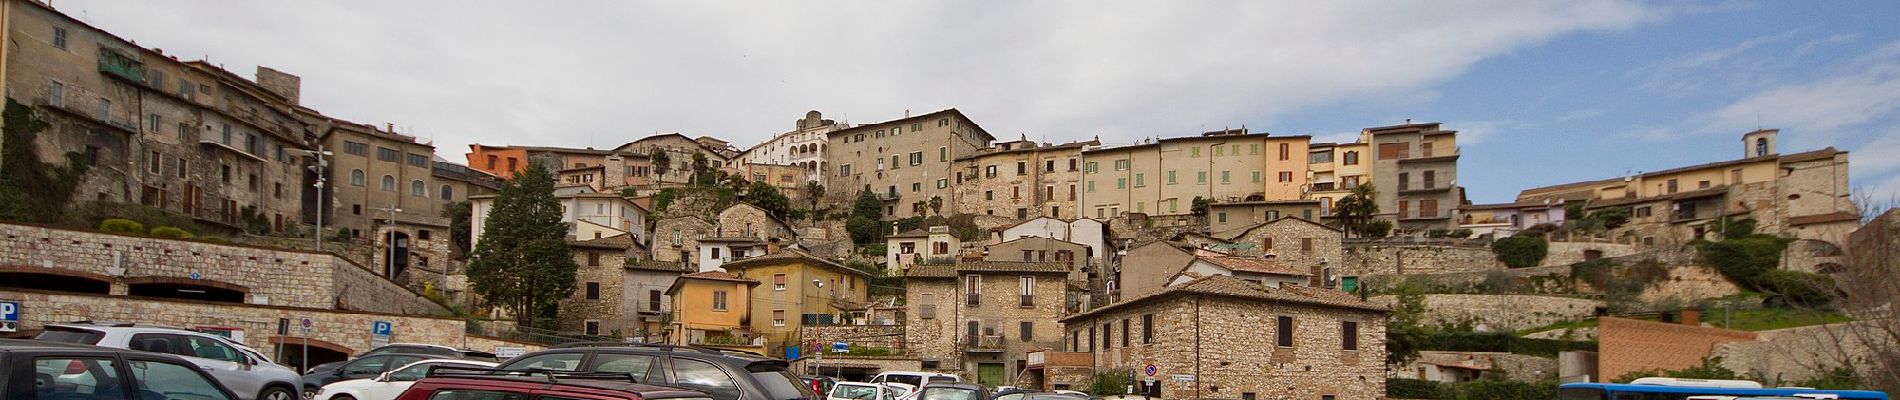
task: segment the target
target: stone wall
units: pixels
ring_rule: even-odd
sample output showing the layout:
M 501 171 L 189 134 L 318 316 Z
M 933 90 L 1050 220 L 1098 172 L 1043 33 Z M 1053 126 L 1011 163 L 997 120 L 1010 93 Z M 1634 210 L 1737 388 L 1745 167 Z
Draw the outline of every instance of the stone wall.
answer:
M 819 327 L 801 327 L 801 337 L 808 341 L 816 340 L 820 344 L 827 344 L 837 342 L 845 342 L 852 348 L 882 348 L 891 350 L 894 355 L 905 355 L 905 330 L 903 325 L 834 325 Z
M 199 326 L 231 327 L 242 331 L 245 344 L 275 358 L 274 341 L 280 318 L 294 321 L 308 316 L 316 322 L 311 339 L 346 347 L 352 355 L 370 349 L 370 329 L 373 321 L 387 321 L 395 325 L 390 342 L 414 342 L 466 347 L 476 350 L 493 351 L 495 346 L 529 347 L 536 350 L 539 346 L 493 339 L 470 340 L 465 333 L 465 322 L 459 319 L 281 306 L 255 305 L 134 297 L 81 294 L 5 289 L 0 291 L 0 300 L 20 302 L 20 330 L 40 330 L 46 324 L 86 320 L 131 322 L 189 328 Z M 291 335 L 282 338 L 293 342 L 300 339 L 293 327 Z
M 113 294 L 126 294 L 130 285 L 142 282 L 159 281 L 187 282 L 242 290 L 246 303 L 411 314 L 447 315 L 449 310 L 340 256 L 299 250 L 206 243 L 13 224 L 0 224 L 0 267 L 12 272 L 42 273 L 78 276 L 110 282 Z
M 1634 246 L 1626 244 L 1591 242 L 1575 242 L 1553 241 L 1548 243 L 1547 257 L 1540 263 L 1540 266 L 1552 266 L 1569 265 L 1586 260 L 1588 253 L 1595 251 L 1598 258 L 1622 257 L 1634 254 L 1638 251 Z
M 961 373 L 960 368 L 962 357 L 955 342 L 962 329 L 955 317 L 962 300 L 957 297 L 959 291 L 956 279 L 947 278 L 937 279 L 912 279 L 906 279 L 906 319 L 904 323 L 907 346 L 911 355 L 923 361 L 935 361 L 939 367 L 938 372 Z M 923 311 L 926 305 L 933 305 L 934 312 Z
M 1893 344 L 1879 340 L 1887 333 L 1884 329 L 1861 322 L 1839 323 L 1757 332 L 1757 340 L 1749 342 L 1733 342 L 1717 344 L 1711 356 L 1721 358 L 1721 365 L 1742 374 L 1757 373 L 1772 380 L 1779 380 L 1783 383 L 1808 379 L 1839 366 L 1855 366 L 1864 377 L 1874 373 L 1865 355 L 1876 353 L 1876 348 L 1892 348 Z M 1877 346 L 1869 346 L 1870 343 L 1881 343 Z
M 1426 311 L 1420 321 L 1428 325 L 1458 325 L 1470 322 L 1477 331 L 1512 331 L 1549 325 L 1560 322 L 1588 319 L 1596 315 L 1596 310 L 1604 306 L 1603 301 L 1571 297 L 1520 295 L 1432 294 L 1423 296 Z M 1375 303 L 1393 306 L 1398 302 L 1396 296 L 1378 296 L 1369 299 Z
M 1349 241 L 1345 246 L 1344 262 L 1337 265 L 1344 276 L 1403 274 L 1407 275 L 1458 272 L 1482 272 L 1506 269 L 1486 242 L 1471 240 L 1387 240 L 1383 241 Z M 1587 252 L 1596 251 L 1601 258 L 1621 257 L 1636 254 L 1637 250 L 1633 246 L 1625 244 L 1586 242 L 1550 242 L 1546 257 L 1538 266 L 1565 266 L 1585 260 Z
M 1487 368 L 1486 374 L 1490 374 L 1489 370 L 1502 371 L 1506 379 L 1529 382 L 1536 382 L 1556 379 L 1558 375 L 1558 359 L 1508 353 L 1494 352 L 1419 351 L 1419 359 L 1395 370 L 1395 375 L 1407 378 L 1415 378 L 1422 363 L 1443 363 L 1468 365 Z

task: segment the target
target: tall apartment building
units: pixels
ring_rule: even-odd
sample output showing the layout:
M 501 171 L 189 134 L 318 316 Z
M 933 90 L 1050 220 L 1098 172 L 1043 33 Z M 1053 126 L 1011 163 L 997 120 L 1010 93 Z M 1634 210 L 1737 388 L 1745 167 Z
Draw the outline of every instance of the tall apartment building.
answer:
M 1080 197 L 1081 153 L 1085 147 L 1098 145 L 1097 141 L 1068 143 L 1054 146 L 1023 140 L 999 142 L 956 160 L 960 176 L 954 190 L 959 201 L 944 206 L 957 213 L 1011 216 L 1019 220 L 1040 217 L 1072 219 L 1082 216 L 1076 205 Z
M 739 156 L 738 161 L 745 164 L 751 164 L 800 167 L 804 169 L 803 179 L 824 184 L 824 175 L 817 172 L 826 166 L 825 155 L 830 132 L 848 128 L 847 124 L 840 124 L 828 119 L 824 119 L 821 112 L 813 110 L 807 112 L 804 118 L 797 120 L 793 130 L 777 134 L 772 138 L 749 149 Z
M 393 214 L 398 224 L 413 223 L 446 227 L 447 220 L 441 217 L 440 210 L 445 202 L 440 199 L 443 189 L 434 176 L 433 146 L 414 137 L 393 132 L 375 126 L 329 119 L 322 138 L 325 148 L 333 153 L 328 160 L 331 173 L 326 189 L 334 207 L 325 211 L 325 229 L 349 228 L 356 237 L 368 237 L 370 230 L 391 220 L 391 209 L 400 209 Z
M 885 217 L 892 219 L 926 215 L 929 210 L 923 204 L 933 197 L 941 197 L 946 208 L 965 200 L 951 186 L 960 184 L 956 160 L 990 145 L 994 137 L 955 108 L 877 123 L 866 124 L 830 132 L 825 157 L 829 166 L 820 169 L 827 176 L 827 191 L 832 198 L 843 200 L 853 198 L 862 190 L 871 190 L 885 204 Z
M 1355 143 L 1315 144 L 1308 153 L 1312 168 L 1312 188 L 1309 198 L 1319 201 L 1325 216 L 1330 217 L 1333 204 L 1363 184 L 1372 183 L 1376 191 L 1375 200 L 1381 212 L 1375 218 L 1392 221 L 1396 229 L 1415 232 L 1454 228 L 1456 212 L 1463 199 L 1463 188 L 1456 185 L 1457 163 L 1460 154 L 1455 139 L 1456 131 L 1440 129 L 1440 123 L 1408 124 L 1364 129 Z
M 5 85 L 7 98 L 32 108 L 48 126 L 33 143 L 41 160 L 58 164 L 75 152 L 91 165 L 69 205 L 93 201 L 139 203 L 192 217 L 204 225 L 236 230 L 265 230 L 279 234 L 310 234 L 300 217 L 314 211 L 301 189 L 311 183 L 301 151 L 312 147 L 313 136 L 291 113 L 298 100 L 296 77 L 260 67 L 257 76 L 264 84 L 240 77 L 209 63 L 181 61 L 156 49 L 145 48 L 34 1 L 6 1 Z
M 1243 128 L 1202 133 L 1198 136 L 1167 138 L 1129 146 L 1084 150 L 1083 186 L 1080 208 L 1085 217 L 1112 218 L 1124 211 L 1157 215 L 1183 215 L 1191 213 L 1192 200 L 1197 197 L 1223 202 L 1300 199 L 1307 186 L 1308 135 L 1275 136 L 1264 133 L 1254 134 Z

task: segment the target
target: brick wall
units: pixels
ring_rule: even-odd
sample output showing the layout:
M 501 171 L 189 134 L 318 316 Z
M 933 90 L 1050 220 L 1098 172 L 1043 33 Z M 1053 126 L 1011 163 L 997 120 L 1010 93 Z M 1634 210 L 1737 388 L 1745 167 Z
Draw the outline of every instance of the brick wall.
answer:
M 1598 334 L 1599 342 L 1599 374 L 1595 381 L 1606 382 L 1632 372 L 1660 369 L 1673 370 L 1702 365 L 1704 359 L 1710 356 L 1717 345 L 1722 343 L 1755 341 L 1756 333 L 1724 330 L 1706 327 L 1605 317 L 1599 320 Z

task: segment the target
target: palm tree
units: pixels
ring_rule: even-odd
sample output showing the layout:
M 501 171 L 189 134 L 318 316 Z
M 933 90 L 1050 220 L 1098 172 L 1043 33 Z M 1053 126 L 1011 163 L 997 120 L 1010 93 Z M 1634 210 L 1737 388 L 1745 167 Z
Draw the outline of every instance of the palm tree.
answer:
M 819 221 L 821 214 L 818 208 L 818 203 L 824 194 L 824 187 L 816 181 L 808 181 L 804 188 L 807 197 L 811 205 L 808 211 L 813 221 Z
M 1379 211 L 1376 201 L 1377 190 L 1371 183 L 1357 185 L 1351 193 L 1335 202 L 1333 213 L 1337 215 L 1346 231 L 1350 233 L 1358 233 L 1363 237 L 1366 226 Z

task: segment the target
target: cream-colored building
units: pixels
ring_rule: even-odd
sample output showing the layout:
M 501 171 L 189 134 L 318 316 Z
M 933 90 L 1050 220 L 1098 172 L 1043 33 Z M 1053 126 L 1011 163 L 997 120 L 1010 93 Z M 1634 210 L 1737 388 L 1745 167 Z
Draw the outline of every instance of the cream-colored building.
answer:
M 800 182 L 807 181 L 824 183 L 825 174 L 818 173 L 826 164 L 825 154 L 830 132 L 847 128 L 849 124 L 843 124 L 824 118 L 821 112 L 814 110 L 807 112 L 804 117 L 796 121 L 794 130 L 777 134 L 771 139 L 750 148 L 740 155 L 737 161 L 745 164 L 756 165 L 790 166 L 802 169 L 803 173 L 798 175 Z
M 955 188 L 959 201 L 945 206 L 958 213 L 1008 216 L 1020 220 L 1038 217 L 1077 218 L 1080 214 L 1076 206 L 1080 193 L 1081 150 L 1099 144 L 1094 141 L 1050 145 L 1024 140 L 1000 142 L 957 160 L 961 176 Z
M 884 218 L 891 219 L 928 215 L 930 211 L 925 204 L 933 197 L 940 197 L 947 210 L 965 199 L 952 186 L 961 184 L 955 160 L 989 146 L 994 137 L 955 108 L 877 123 L 861 125 L 830 132 L 825 157 L 829 165 L 821 169 L 827 183 L 827 191 L 832 199 L 847 201 L 866 189 L 875 193 L 885 206 Z
M 1125 211 L 1155 215 L 1183 215 L 1191 213 L 1193 199 L 1199 197 L 1217 201 L 1297 200 L 1308 185 L 1308 136 L 1278 136 L 1248 133 L 1244 128 L 1210 132 L 1198 136 L 1169 138 L 1128 146 L 1084 150 L 1083 187 L 1079 206 L 1085 217 L 1112 218 Z

